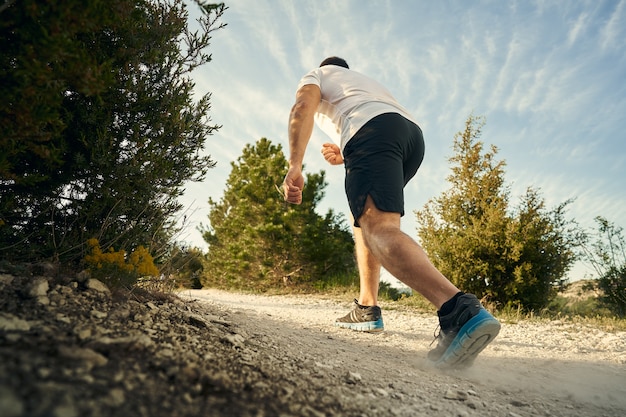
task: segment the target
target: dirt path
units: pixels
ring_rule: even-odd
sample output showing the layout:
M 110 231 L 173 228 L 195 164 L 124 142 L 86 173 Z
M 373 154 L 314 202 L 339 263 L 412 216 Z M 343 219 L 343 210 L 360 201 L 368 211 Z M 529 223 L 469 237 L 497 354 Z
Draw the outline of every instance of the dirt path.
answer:
M 102 282 L 77 275 L 55 277 L 0 274 L 0 417 L 275 417 L 421 417 L 522 417 L 541 416 L 624 417 L 626 413 L 626 332 L 610 333 L 566 322 L 504 324 L 500 336 L 482 353 L 472 368 L 461 373 L 444 373 L 432 368 L 425 358 L 437 323 L 432 314 L 417 314 L 382 304 L 386 330 L 381 335 L 363 334 L 333 327 L 332 322 L 351 308 L 350 301 L 338 302 L 319 296 L 251 296 L 209 290 L 185 291 L 178 297 L 159 293 L 110 291 Z
M 180 294 L 183 299 L 192 299 L 222 311 L 225 319 L 236 327 L 242 341 L 254 340 L 257 355 L 261 344 L 276 355 L 276 366 L 285 366 L 285 357 L 298 358 L 300 364 L 296 370 L 304 376 L 323 379 L 340 400 L 349 403 L 362 403 L 363 415 L 434 416 L 626 416 L 626 332 L 610 333 L 578 325 L 556 321 L 543 324 L 523 322 L 515 324 L 504 324 L 500 335 L 481 355 L 471 369 L 457 374 L 446 374 L 432 368 L 425 358 L 436 326 L 436 319 L 428 314 L 417 314 L 383 308 L 386 331 L 377 335 L 359 333 L 333 327 L 332 322 L 350 308 L 350 302 L 339 303 L 318 297 L 240 295 L 213 290 L 191 290 Z M 291 388 L 286 383 L 285 392 L 289 393 Z

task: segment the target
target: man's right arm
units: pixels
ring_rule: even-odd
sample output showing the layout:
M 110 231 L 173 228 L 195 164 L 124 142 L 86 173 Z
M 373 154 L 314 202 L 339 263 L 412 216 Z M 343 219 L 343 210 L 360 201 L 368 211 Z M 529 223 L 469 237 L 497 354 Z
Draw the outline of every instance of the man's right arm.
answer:
M 302 200 L 302 191 L 304 184 L 304 179 L 302 175 L 302 165 L 304 158 L 305 152 L 313 130 L 314 120 L 314 116 L 321 99 L 321 92 L 319 86 L 312 84 L 308 84 L 301 87 L 296 94 L 296 100 L 291 110 L 288 124 L 289 146 L 290 153 L 289 158 L 289 170 L 285 178 L 283 186 L 285 193 L 285 199 L 291 203 L 300 204 Z
M 290 156 L 289 160 L 290 166 L 301 166 L 303 161 L 306 148 L 313 130 L 314 120 L 315 113 L 321 100 L 321 92 L 319 87 L 313 84 L 309 84 L 301 87 L 296 94 L 296 100 L 290 112 L 288 132 L 289 136 Z

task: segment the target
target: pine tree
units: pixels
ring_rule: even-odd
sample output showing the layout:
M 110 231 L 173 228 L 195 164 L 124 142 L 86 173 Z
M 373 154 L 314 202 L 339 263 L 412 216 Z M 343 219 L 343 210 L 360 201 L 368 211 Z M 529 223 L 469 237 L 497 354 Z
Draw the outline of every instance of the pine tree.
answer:
M 203 285 L 235 288 L 262 289 L 287 285 L 307 285 L 335 274 L 354 272 L 353 239 L 342 218 L 331 210 L 323 217 L 314 211 L 323 196 L 323 190 L 326 185 L 323 171 L 317 174 L 307 174 L 302 205 L 291 205 L 285 202 L 281 193 L 287 162 L 280 145 L 273 145 L 267 138 L 263 138 L 254 145 L 246 145 L 241 156 L 233 163 L 223 196 L 219 202 L 210 199 L 209 227 L 204 229 L 204 237 L 209 245 Z
M 462 289 L 503 305 L 518 305 L 528 309 L 542 308 L 555 296 L 555 286 L 559 284 L 575 259 L 573 250 L 576 228 L 574 223 L 565 219 L 564 214 L 569 201 L 547 211 L 538 191 L 530 187 L 517 208 L 510 205 L 510 189 L 504 182 L 504 161 L 497 161 L 497 148 L 493 146 L 485 152 L 480 138 L 485 119 L 471 115 L 467 120 L 464 131 L 457 133 L 454 138 L 451 174 L 447 179 L 451 187 L 440 196 L 429 201 L 424 208 L 416 213 L 420 226 L 417 234 L 434 265 L 456 285 Z

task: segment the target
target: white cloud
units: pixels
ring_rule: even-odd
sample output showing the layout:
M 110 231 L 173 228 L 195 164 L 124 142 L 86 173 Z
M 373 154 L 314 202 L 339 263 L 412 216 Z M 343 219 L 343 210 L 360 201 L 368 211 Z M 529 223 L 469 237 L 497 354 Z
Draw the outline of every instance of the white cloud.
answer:
M 586 29 L 588 17 L 589 17 L 588 13 L 581 13 L 577 19 L 571 27 L 568 33 L 568 46 L 572 46 L 578 39 L 579 37 L 584 31 Z
M 620 0 L 613 11 L 606 23 L 601 30 L 601 46 L 603 50 L 610 49 L 622 49 L 624 45 L 625 30 L 626 22 L 626 11 L 625 0 Z

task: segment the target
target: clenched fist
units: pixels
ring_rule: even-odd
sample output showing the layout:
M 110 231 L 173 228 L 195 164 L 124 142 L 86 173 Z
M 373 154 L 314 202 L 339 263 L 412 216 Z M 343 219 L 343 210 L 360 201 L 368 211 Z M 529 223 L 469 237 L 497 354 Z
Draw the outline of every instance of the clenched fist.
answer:
M 326 161 L 332 165 L 338 165 L 343 164 L 344 161 L 339 147 L 335 144 L 329 143 L 324 143 L 321 152 Z

